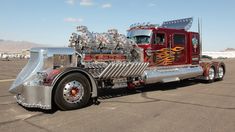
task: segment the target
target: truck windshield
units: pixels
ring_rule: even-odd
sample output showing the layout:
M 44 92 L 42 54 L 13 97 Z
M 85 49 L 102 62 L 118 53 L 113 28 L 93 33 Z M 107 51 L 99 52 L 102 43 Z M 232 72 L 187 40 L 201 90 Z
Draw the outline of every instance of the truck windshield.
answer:
M 143 44 L 150 43 L 150 36 L 145 36 L 141 35 L 143 36 L 135 36 L 128 38 L 133 40 L 138 44 Z
M 128 38 L 133 40 L 134 41 L 138 44 L 145 44 L 150 43 L 150 37 L 152 34 L 152 30 L 146 29 L 136 29 L 128 31 L 127 36 Z

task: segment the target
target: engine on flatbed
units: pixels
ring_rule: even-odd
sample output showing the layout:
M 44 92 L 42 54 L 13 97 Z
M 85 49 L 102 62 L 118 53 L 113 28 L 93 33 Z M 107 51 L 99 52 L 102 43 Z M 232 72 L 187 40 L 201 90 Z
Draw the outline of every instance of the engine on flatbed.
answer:
M 106 33 L 94 33 L 90 32 L 86 26 L 78 26 L 77 29 L 77 33 L 72 33 L 72 37 L 71 35 L 69 42 L 70 41 L 69 47 L 73 47 L 78 52 L 85 55 L 84 62 L 95 62 L 93 61 L 100 62 L 107 62 L 111 61 L 113 62 L 118 61 L 122 62 L 123 61 L 140 61 L 141 57 L 141 55 L 139 55 L 139 51 L 141 51 L 141 48 L 138 48 L 133 40 L 129 39 L 124 35 L 123 34 L 119 34 L 117 29 L 111 29 Z
M 94 33 L 90 32 L 86 26 L 77 26 L 77 33 L 72 33 L 72 36 L 70 38 L 70 43 L 69 47 L 73 48 L 80 54 L 81 58 L 81 66 L 95 78 L 99 80 L 97 81 L 100 87 L 123 87 L 127 86 L 128 78 L 132 83 L 132 79 L 136 77 L 140 77 L 148 66 L 149 63 L 144 62 L 143 57 L 143 49 L 138 47 L 134 40 L 128 39 L 125 35 L 117 33 L 119 31 L 115 29 L 111 29 L 106 33 Z

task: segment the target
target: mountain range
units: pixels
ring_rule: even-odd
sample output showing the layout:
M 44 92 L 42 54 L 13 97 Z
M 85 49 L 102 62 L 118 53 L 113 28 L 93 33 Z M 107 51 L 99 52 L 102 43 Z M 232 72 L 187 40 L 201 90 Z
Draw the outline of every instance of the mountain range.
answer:
M 235 51 L 235 48 L 228 48 L 224 50 L 226 52 Z
M 18 41 L 6 40 L 0 39 L 0 52 L 22 52 L 23 50 L 27 50 L 32 48 L 35 47 L 47 47 L 46 45 L 40 44 L 35 43 L 26 41 Z

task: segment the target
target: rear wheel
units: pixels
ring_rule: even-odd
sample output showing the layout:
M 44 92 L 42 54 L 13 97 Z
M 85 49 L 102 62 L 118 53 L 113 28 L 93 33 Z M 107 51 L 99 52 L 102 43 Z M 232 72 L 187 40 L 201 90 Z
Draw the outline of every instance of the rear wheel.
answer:
M 223 66 L 220 66 L 218 70 L 218 80 L 223 80 L 224 76 L 225 73 L 224 68 Z
M 216 75 L 215 69 L 212 65 L 209 70 L 208 77 L 208 82 L 210 83 L 214 81 L 215 79 L 215 73 Z
M 57 88 L 55 92 L 54 99 L 55 102 L 58 107 L 63 110 L 71 110 L 81 108 L 85 106 L 86 106 L 89 101 L 90 97 L 91 89 L 89 82 L 89 81 L 83 74 L 79 73 L 71 73 L 63 78 L 59 83 Z

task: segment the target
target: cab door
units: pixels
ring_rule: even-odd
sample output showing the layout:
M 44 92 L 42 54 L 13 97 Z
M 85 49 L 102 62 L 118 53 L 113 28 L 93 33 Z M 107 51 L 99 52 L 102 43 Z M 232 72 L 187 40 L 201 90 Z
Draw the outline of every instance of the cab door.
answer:
M 152 59 L 153 65 L 159 65 L 157 66 L 165 65 L 164 60 L 164 55 L 162 54 L 163 52 L 167 47 L 167 36 L 166 32 L 162 31 L 155 31 L 154 33 L 153 31 L 152 41 L 151 48 L 153 52 L 153 57 Z
M 180 33 L 175 33 L 171 34 L 170 40 L 171 38 L 171 43 L 169 43 L 170 52 L 171 58 L 173 61 L 172 65 L 181 65 L 189 63 L 186 61 L 188 61 L 187 54 L 188 50 L 187 52 L 187 33 L 183 32 L 178 32 Z

